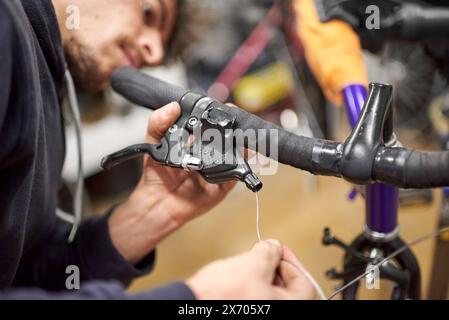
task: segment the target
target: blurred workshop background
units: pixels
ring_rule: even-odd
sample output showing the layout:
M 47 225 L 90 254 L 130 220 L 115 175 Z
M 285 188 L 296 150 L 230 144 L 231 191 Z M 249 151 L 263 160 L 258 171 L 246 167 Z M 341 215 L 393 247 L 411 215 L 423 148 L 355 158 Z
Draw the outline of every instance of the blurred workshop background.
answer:
M 185 61 L 146 71 L 169 82 L 203 92 L 257 114 L 298 134 L 343 141 L 350 132 L 344 110 L 326 101 L 305 60 L 295 18 L 291 11 L 291 3 L 284 1 L 285 6 L 280 9 L 268 0 L 203 0 L 199 3 L 205 9 L 208 26 L 201 32 L 200 41 L 191 48 Z M 364 197 L 359 194 L 349 199 L 350 194 L 354 194 L 352 185 L 340 179 L 313 176 L 292 168 L 280 165 L 278 173 L 272 176 L 261 176 L 265 186 L 260 194 L 262 237 L 275 238 L 292 248 L 329 296 L 339 283 L 328 279 L 325 274 L 331 268 L 341 268 L 343 251 L 335 247 L 324 247 L 321 242 L 324 228 L 329 226 L 335 235 L 349 243 L 362 231 L 364 221 Z M 403 145 L 428 150 L 441 149 L 449 135 L 449 97 L 446 80 L 422 45 L 394 41 L 364 52 L 370 80 L 395 84 L 396 131 Z M 139 179 L 141 162 L 136 159 L 104 173 L 99 166 L 102 157 L 124 147 L 143 141 L 150 112 L 130 104 L 120 97 L 109 91 L 99 95 L 80 95 L 84 132 L 85 209 L 86 215 L 100 214 L 126 197 Z M 158 246 L 157 263 L 154 273 L 135 282 L 129 290 L 136 291 L 188 277 L 205 264 L 249 249 L 256 242 L 256 207 L 255 196 L 240 184 L 223 203 L 206 215 L 190 223 Z M 444 202 L 441 190 L 422 190 L 418 191 L 401 191 L 400 225 L 403 238 L 410 241 L 434 230 L 437 226 Z M 66 164 L 64 168 L 65 192 L 60 193 L 62 201 L 70 208 L 70 191 L 76 180 L 77 170 L 75 136 L 72 127 L 68 124 Z M 422 267 L 423 291 L 425 296 L 428 291 L 434 256 L 434 240 L 418 245 L 414 250 Z M 363 291 L 363 298 L 388 298 L 387 293 L 381 290 Z

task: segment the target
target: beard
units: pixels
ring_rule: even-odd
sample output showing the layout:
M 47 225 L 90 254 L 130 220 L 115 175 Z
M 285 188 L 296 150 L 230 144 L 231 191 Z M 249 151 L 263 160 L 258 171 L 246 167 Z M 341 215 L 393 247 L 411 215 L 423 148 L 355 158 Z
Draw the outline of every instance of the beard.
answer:
M 93 51 L 86 46 L 78 43 L 73 39 L 66 44 L 65 50 L 68 67 L 74 79 L 76 86 L 81 90 L 89 92 L 98 92 L 105 88 L 106 82 L 98 66 Z

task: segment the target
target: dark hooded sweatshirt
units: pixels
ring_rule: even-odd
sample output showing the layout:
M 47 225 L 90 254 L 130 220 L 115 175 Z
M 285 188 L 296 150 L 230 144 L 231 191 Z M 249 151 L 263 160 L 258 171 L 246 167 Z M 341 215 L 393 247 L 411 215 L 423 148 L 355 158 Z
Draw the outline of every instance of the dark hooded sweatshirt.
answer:
M 70 226 L 62 224 L 56 216 L 57 196 L 65 151 L 61 104 L 64 87 L 65 60 L 55 12 L 50 0 L 0 0 L 0 299 L 80 298 L 153 299 L 190 299 L 195 298 L 189 288 L 181 283 L 133 296 L 125 294 L 124 289 L 134 278 L 144 275 L 151 271 L 154 261 L 154 253 L 149 254 L 138 266 L 132 266 L 117 252 L 110 239 L 107 221 L 109 215 L 85 221 L 81 226 L 74 242 L 68 245 L 67 238 Z M 66 268 L 72 265 L 79 267 L 81 279 L 81 289 L 71 292 L 66 290 Z

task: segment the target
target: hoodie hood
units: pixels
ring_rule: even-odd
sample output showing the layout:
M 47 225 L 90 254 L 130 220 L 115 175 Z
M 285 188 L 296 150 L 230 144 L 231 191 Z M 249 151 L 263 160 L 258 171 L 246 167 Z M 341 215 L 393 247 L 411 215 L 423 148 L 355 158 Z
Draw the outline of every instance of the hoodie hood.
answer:
M 57 87 L 61 88 L 64 80 L 65 64 L 66 66 L 60 31 L 56 14 L 56 13 L 51 0 L 20 0 L 34 32 L 44 55 L 53 78 Z

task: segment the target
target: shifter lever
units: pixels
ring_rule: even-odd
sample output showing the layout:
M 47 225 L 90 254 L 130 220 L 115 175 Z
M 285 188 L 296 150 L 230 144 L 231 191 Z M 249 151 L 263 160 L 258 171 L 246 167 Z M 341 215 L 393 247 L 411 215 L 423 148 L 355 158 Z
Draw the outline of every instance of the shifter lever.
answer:
M 159 145 L 142 144 L 131 146 L 106 157 L 102 161 L 102 167 L 107 170 L 123 162 L 142 155 L 147 154 L 161 164 L 190 171 L 198 171 L 208 182 L 218 184 L 234 180 L 243 181 L 250 190 L 257 192 L 262 188 L 263 184 L 253 172 L 240 151 L 235 145 L 233 132 L 236 118 L 221 108 L 219 103 L 212 99 L 188 91 L 181 99 L 180 104 L 182 109 L 182 113 L 178 120 L 169 130 Z M 210 141 L 203 140 L 203 133 L 207 130 L 212 130 L 214 140 Z M 189 143 L 189 137 L 193 134 L 194 138 L 193 143 Z

